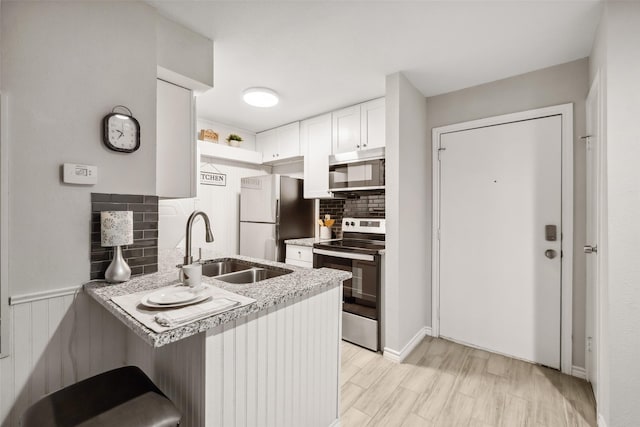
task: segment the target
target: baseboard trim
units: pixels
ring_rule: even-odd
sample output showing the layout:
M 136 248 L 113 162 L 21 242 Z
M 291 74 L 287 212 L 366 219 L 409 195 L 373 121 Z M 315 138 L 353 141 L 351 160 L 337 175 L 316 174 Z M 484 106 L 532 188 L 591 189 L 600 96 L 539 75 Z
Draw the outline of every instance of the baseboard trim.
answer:
M 597 426 L 600 427 L 608 427 L 606 422 L 604 418 L 601 413 L 598 413 L 597 416 Z
M 328 427 L 340 427 L 340 418 L 336 418 Z
M 38 292 L 20 295 L 12 296 L 9 299 L 9 305 L 13 306 L 26 303 L 42 300 L 70 295 L 75 294 L 78 290 L 82 288 L 82 285 L 70 287 Z
M 582 367 L 576 366 L 572 366 L 572 368 L 571 375 L 578 378 L 586 380 L 587 378 L 586 373 L 586 369 Z
M 383 353 L 383 357 L 393 362 L 398 363 L 402 363 L 406 358 L 415 348 L 422 340 L 426 336 L 431 336 L 431 327 L 425 326 L 419 330 L 403 348 L 399 351 L 386 347 L 384 349 Z

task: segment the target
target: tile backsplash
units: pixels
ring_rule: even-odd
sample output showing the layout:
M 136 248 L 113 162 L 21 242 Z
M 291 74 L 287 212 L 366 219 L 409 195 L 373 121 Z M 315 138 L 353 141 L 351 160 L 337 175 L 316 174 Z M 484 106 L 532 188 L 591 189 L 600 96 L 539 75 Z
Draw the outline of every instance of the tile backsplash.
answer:
M 320 202 L 319 212 L 320 214 L 320 219 L 323 219 L 326 214 L 330 214 L 331 218 L 335 219 L 335 225 L 332 227 L 333 237 L 338 238 L 342 238 L 341 223 L 342 223 L 345 201 L 344 199 L 321 199 Z
M 97 279 L 104 278 L 104 274 L 112 258 L 113 250 L 108 247 L 101 247 L 100 218 L 100 212 L 109 210 L 116 211 L 133 211 L 134 244 L 122 247 L 124 257 L 131 269 L 132 276 L 156 272 L 158 268 L 158 196 L 91 193 L 91 253 L 90 260 L 91 264 L 90 279 Z
M 329 214 L 336 220 L 336 224 L 332 227 L 333 231 L 334 237 L 338 238 L 342 238 L 342 232 L 341 225 L 343 217 L 356 217 L 385 218 L 385 194 L 373 194 L 371 195 L 362 195 L 358 197 L 351 197 L 347 199 L 324 199 L 320 200 L 320 217 L 323 218 L 325 214 Z

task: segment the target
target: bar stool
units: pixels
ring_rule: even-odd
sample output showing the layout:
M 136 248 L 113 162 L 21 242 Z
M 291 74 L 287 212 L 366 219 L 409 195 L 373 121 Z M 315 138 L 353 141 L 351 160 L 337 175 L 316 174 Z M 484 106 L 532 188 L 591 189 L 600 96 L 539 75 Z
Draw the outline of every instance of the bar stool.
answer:
M 23 415 L 21 421 L 22 427 L 69 427 L 81 425 L 85 427 L 174 427 L 179 426 L 181 415 L 173 404 L 137 366 L 126 366 L 91 377 L 45 396 L 29 407 Z

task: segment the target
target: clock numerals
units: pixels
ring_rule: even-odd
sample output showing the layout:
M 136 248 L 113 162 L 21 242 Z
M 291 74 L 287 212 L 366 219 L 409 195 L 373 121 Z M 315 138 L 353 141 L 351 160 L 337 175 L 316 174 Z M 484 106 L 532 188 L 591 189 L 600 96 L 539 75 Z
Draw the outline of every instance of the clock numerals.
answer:
M 104 142 L 106 146 L 112 150 L 129 153 L 137 150 L 140 144 L 139 137 L 139 125 L 136 119 L 130 116 L 113 113 L 104 118 Z

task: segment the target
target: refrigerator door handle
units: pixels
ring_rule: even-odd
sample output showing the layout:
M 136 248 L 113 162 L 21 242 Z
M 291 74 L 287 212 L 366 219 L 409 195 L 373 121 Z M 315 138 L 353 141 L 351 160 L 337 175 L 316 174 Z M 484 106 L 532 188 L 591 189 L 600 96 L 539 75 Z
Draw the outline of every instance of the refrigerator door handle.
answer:
M 275 218 L 275 222 L 278 226 L 280 222 L 280 199 L 276 199 L 276 207 Z
M 279 223 L 276 223 L 275 228 L 275 261 L 279 261 L 280 251 L 280 227 Z

